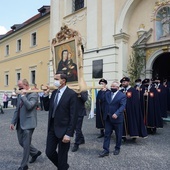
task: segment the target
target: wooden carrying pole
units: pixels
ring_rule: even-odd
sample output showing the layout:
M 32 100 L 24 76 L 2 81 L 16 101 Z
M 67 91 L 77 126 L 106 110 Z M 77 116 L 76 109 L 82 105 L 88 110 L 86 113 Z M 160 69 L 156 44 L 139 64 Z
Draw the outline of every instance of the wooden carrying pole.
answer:
M 43 92 L 48 89 L 50 89 L 50 91 L 52 91 L 58 89 L 54 86 L 50 86 L 48 87 L 46 86 L 42 86 L 41 88 L 43 89 L 37 90 L 25 90 L 25 93 L 36 93 Z M 87 89 L 84 89 L 84 91 L 94 89 L 102 89 L 103 86 L 102 85 L 100 86 L 87 86 Z M 79 87 L 78 86 L 68 85 L 69 88 L 73 90 L 77 93 L 79 93 L 83 91 L 79 91 Z M 16 90 L 16 92 L 15 90 L 16 94 L 21 94 L 22 90 Z

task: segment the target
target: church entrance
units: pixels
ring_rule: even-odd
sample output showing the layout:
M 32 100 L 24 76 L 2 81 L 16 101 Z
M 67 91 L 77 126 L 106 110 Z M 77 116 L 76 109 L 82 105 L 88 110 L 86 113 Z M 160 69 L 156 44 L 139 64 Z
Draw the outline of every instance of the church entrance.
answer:
M 160 54 L 155 61 L 153 65 L 152 71 L 153 69 L 152 75 L 153 79 L 155 77 L 160 77 L 162 80 L 167 79 L 170 81 L 170 52 L 165 53 L 161 54 Z

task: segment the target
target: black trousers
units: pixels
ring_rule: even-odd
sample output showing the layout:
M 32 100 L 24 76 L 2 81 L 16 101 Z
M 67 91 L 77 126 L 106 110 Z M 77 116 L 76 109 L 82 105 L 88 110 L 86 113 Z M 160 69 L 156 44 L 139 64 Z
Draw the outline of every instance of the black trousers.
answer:
M 3 108 L 8 108 L 8 101 L 4 102 L 3 103 Z
M 121 145 L 122 138 L 123 128 L 123 122 L 121 123 L 112 123 L 109 117 L 108 116 L 105 122 L 105 133 L 104 138 L 103 149 L 107 151 L 108 153 L 109 151 L 110 143 L 111 135 L 113 131 L 113 129 L 115 130 L 116 140 L 116 144 L 115 149 L 120 149 Z
M 82 132 L 82 127 L 84 116 L 79 116 L 77 121 L 75 135 L 75 144 L 78 145 L 84 142 L 85 142 L 84 136 Z
M 68 162 L 67 164 L 68 158 L 68 153 L 70 146 L 70 142 L 68 143 L 63 143 L 62 140 L 64 138 L 57 138 L 54 131 L 54 124 L 52 121 L 50 127 L 47 137 L 46 152 L 47 157 L 51 160 L 51 161 L 58 169 L 59 170 L 67 170 L 69 167 Z
M 43 97 L 40 97 L 40 105 L 42 111 L 43 109 Z

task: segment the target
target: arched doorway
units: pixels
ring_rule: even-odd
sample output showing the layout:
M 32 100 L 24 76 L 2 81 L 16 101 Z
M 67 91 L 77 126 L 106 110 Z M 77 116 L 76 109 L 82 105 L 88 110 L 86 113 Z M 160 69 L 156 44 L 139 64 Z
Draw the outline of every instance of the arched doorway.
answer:
M 154 60 L 152 71 L 153 69 L 152 76 L 153 77 L 159 76 L 162 80 L 165 79 L 169 79 L 170 81 L 170 52 L 166 52 L 168 53 L 163 53 L 159 55 L 155 61 Z

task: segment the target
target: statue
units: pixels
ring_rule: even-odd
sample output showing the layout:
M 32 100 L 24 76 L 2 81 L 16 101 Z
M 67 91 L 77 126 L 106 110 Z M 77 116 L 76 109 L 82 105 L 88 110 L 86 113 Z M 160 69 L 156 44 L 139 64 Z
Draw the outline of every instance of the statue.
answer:
M 162 35 L 163 37 L 169 35 L 170 33 L 170 27 L 169 29 L 170 25 L 170 19 L 169 21 L 170 17 L 167 17 L 167 15 L 165 13 L 162 15 L 163 17 L 161 21 L 163 34 Z

